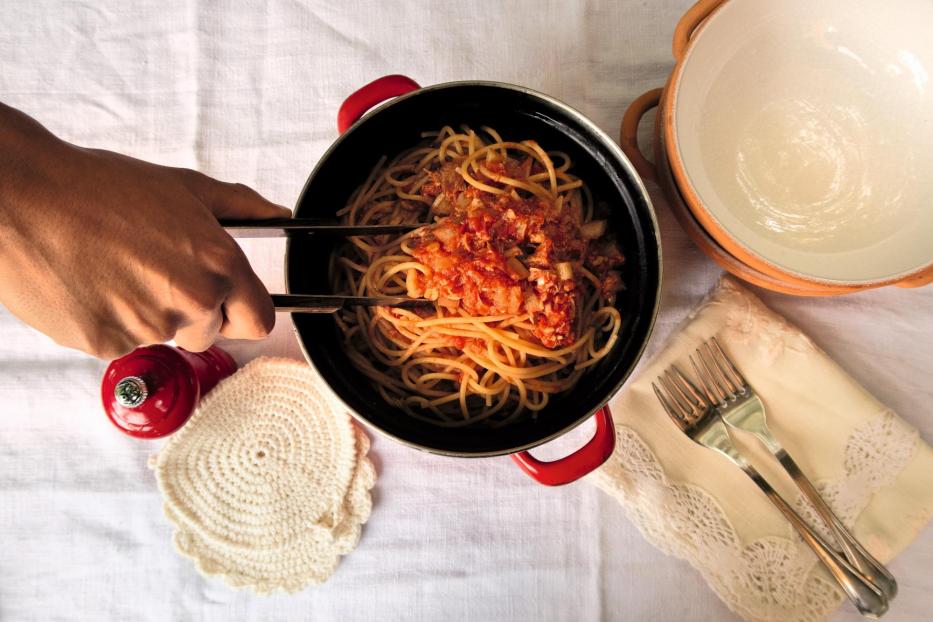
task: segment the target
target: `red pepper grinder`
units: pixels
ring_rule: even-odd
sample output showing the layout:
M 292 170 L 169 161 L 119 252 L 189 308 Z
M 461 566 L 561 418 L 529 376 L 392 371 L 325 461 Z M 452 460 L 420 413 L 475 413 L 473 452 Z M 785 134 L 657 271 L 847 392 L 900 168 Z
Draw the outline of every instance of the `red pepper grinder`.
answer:
M 139 347 L 129 354 L 111 362 L 106 371 L 102 383 L 101 393 L 104 409 L 113 424 L 123 432 L 132 437 L 152 439 L 168 435 L 180 428 L 193 412 L 200 398 L 207 394 L 219 381 L 230 375 L 238 368 L 230 355 L 216 346 L 200 353 L 166 345 Z

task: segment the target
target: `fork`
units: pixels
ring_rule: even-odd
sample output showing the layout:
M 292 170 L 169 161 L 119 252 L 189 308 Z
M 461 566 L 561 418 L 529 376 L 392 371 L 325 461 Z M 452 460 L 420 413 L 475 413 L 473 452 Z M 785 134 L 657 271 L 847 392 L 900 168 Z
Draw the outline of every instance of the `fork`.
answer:
M 707 404 L 715 407 L 724 421 L 731 427 L 752 433 L 777 459 L 814 507 L 821 519 L 825 522 L 849 562 L 877 586 L 888 600 L 892 600 L 897 593 L 897 584 L 895 579 L 883 565 L 864 549 L 824 500 L 790 455 L 771 433 L 767 425 L 764 405 L 730 358 L 726 354 L 715 336 L 696 350 L 701 366 L 690 356 L 694 370 L 701 381 Z
M 694 441 L 703 446 L 718 452 L 743 470 L 787 519 L 826 567 L 861 614 L 871 618 L 878 618 L 888 610 L 888 601 L 878 588 L 827 544 L 743 457 L 733 443 L 725 424 L 714 407 L 709 405 L 696 387 L 674 365 L 658 377 L 658 384 L 652 383 L 654 391 L 662 406 L 676 426 Z

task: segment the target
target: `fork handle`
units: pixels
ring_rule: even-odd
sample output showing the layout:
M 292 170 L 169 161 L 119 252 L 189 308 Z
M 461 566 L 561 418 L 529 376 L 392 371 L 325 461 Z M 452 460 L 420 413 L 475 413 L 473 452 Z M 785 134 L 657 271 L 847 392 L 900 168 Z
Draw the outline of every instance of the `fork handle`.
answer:
M 898 588 L 896 580 L 890 572 L 862 546 L 832 510 L 789 454 L 782 449 L 776 455 L 784 468 L 814 507 L 819 515 L 828 526 L 847 559 L 878 587 L 887 599 L 891 600 L 896 596 Z
M 836 580 L 850 600 L 862 615 L 871 618 L 879 618 L 888 610 L 888 601 L 879 589 L 831 548 L 827 544 L 771 486 L 751 465 L 743 465 L 744 470 L 769 499 L 782 513 L 810 547 Z

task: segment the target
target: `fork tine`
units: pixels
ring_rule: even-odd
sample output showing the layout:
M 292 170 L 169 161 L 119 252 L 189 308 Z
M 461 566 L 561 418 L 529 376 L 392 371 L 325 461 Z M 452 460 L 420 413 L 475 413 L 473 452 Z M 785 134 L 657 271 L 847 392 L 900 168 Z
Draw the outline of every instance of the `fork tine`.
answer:
M 659 379 L 663 382 L 665 387 L 671 392 L 680 404 L 681 406 L 685 406 L 690 410 L 692 415 L 694 411 L 694 405 L 687 392 L 680 387 L 672 375 L 670 368 L 667 368 Z
M 682 417 L 689 423 L 695 415 L 693 408 L 685 397 L 679 394 L 676 388 L 674 388 L 673 384 L 664 374 L 658 377 L 659 383 L 665 390 L 669 398 L 680 410 Z
M 720 363 L 732 377 L 739 388 L 744 389 L 748 387 L 748 383 L 744 377 L 723 349 L 714 335 L 710 340 L 714 347 L 714 352 L 718 355 L 717 358 Z
M 720 381 L 721 386 L 725 386 L 729 395 L 734 398 L 738 393 L 739 388 L 728 375 L 723 368 L 724 367 L 709 341 L 705 341 L 702 345 L 707 355 L 712 371 Z
M 721 365 L 717 359 L 716 353 L 713 350 L 713 346 L 710 345 L 709 341 L 705 341 L 702 345 L 706 352 L 706 357 L 712 372 L 719 381 L 719 386 L 724 387 L 728 397 L 733 398 L 738 394 L 739 388 L 723 370 Z
M 719 380 L 717 376 L 712 370 L 712 367 L 701 347 L 696 349 L 697 357 L 702 367 L 698 369 L 701 379 L 710 393 L 716 398 L 716 402 L 720 403 L 724 402 L 728 399 L 729 391 Z
M 718 360 L 718 357 L 713 349 L 710 341 L 705 341 L 701 347 L 705 348 L 712 371 L 720 381 L 721 386 L 727 387 L 727 394 L 731 397 L 735 397 L 739 390 L 739 388 L 725 372 L 722 365 Z
M 703 390 L 703 392 L 708 403 L 715 406 L 722 401 L 715 395 L 706 379 L 706 375 L 700 368 L 693 355 L 688 355 L 690 362 Z
M 713 403 L 707 401 L 705 397 L 693 383 L 677 366 L 672 364 L 666 373 L 681 393 L 685 395 L 689 394 L 691 404 L 697 408 L 702 413 L 705 409 L 714 405 Z
M 655 394 L 672 421 L 679 429 L 684 430 L 687 424 L 686 419 L 679 414 L 673 407 L 656 384 L 652 381 L 651 385 Z

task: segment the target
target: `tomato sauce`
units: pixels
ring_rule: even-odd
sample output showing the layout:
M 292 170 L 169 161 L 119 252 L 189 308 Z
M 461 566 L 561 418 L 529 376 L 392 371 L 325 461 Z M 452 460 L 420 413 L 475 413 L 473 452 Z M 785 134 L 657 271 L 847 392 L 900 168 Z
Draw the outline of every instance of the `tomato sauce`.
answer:
M 414 275 L 415 294 L 438 300 L 450 308 L 460 307 L 472 316 L 530 314 L 535 336 L 544 347 L 553 348 L 569 346 L 575 341 L 574 326 L 578 305 L 582 298 L 582 275 L 577 268 L 568 279 L 566 266 L 562 277 L 558 264 L 584 265 L 601 279 L 603 294 L 608 297 L 621 287 L 621 280 L 613 269 L 625 260 L 612 239 L 585 240 L 580 232 L 580 215 L 570 207 L 536 197 L 523 197 L 485 192 L 467 184 L 451 163 L 434 172 L 420 190 L 421 195 L 432 199 L 443 194 L 449 214 L 413 235 L 410 245 L 413 256 L 430 270 L 428 275 Z M 533 169 L 530 162 L 507 161 L 484 164 L 491 173 L 520 179 L 526 177 Z

